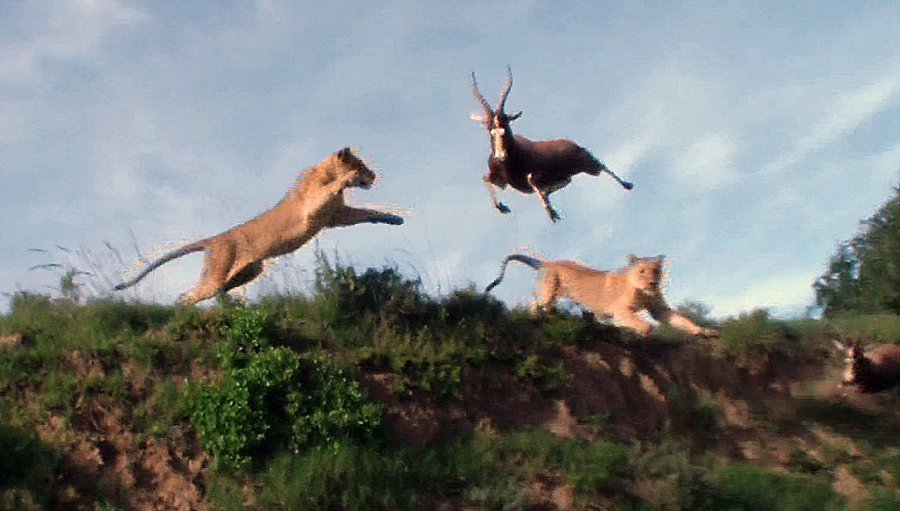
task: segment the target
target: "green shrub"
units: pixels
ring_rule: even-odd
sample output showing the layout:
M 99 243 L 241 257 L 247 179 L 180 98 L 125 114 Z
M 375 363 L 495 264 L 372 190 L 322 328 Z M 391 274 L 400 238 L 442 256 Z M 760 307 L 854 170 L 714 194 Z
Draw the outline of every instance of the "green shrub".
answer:
M 854 511 L 895 511 L 900 508 L 900 492 L 888 490 L 883 488 L 875 487 L 871 491 L 869 496 L 864 500 L 860 506 L 854 507 Z
M 429 310 L 428 301 L 421 292 L 421 281 L 405 279 L 396 268 L 387 267 L 380 269 L 369 268 L 359 276 L 353 267 L 342 265 L 339 259 L 333 265 L 322 252 L 317 252 L 317 264 L 315 275 L 313 300 L 319 303 L 320 319 L 329 324 L 343 326 L 356 322 L 369 315 L 373 315 L 396 326 L 408 327 L 420 323 Z
M 623 445 L 601 440 L 589 443 L 576 450 L 571 460 L 567 464 L 568 474 L 567 478 L 574 488 L 577 494 L 586 495 L 596 495 L 611 492 L 619 487 L 629 474 L 630 469 L 629 456 L 630 452 L 628 447 Z
M 818 511 L 842 509 L 843 503 L 826 479 L 816 477 L 782 473 L 770 468 L 741 463 L 717 467 L 708 476 L 712 501 L 709 510 L 754 511 Z
M 47 488 L 53 483 L 57 467 L 61 458 L 61 454 L 43 444 L 32 435 L 20 429 L 0 423 L 0 461 L 0 497 L 0 509 L 22 509 L 27 500 L 43 509 L 50 509 Z M 27 492 L 28 496 L 22 495 L 21 491 Z
M 767 309 L 757 309 L 748 314 L 742 312 L 738 318 L 728 318 L 721 325 L 721 344 L 726 351 L 735 355 L 744 356 L 759 352 L 770 351 L 777 343 L 785 338 L 784 327 L 778 322 L 771 320 Z
M 371 436 L 380 423 L 380 407 L 368 399 L 356 380 L 352 378 L 330 357 L 319 352 L 303 355 L 283 347 L 270 347 L 261 335 L 265 326 L 265 317 L 261 312 L 239 307 L 231 311 L 228 325 L 222 328 L 226 340 L 219 352 L 225 379 L 219 384 L 202 386 L 198 389 L 191 405 L 190 417 L 205 448 L 215 456 L 217 464 L 233 468 L 244 468 L 261 448 L 286 445 L 297 452 L 312 445 L 333 445 L 344 440 Z
M 869 314 L 867 315 L 846 315 L 836 318 L 832 322 L 836 331 L 848 340 L 858 341 L 866 343 L 900 343 L 900 315 L 892 314 Z
M 552 362 L 543 357 L 533 353 L 526 356 L 515 365 L 515 375 L 521 380 L 532 383 L 546 395 L 550 395 L 565 389 L 570 385 L 573 379 L 572 375 L 561 362 Z

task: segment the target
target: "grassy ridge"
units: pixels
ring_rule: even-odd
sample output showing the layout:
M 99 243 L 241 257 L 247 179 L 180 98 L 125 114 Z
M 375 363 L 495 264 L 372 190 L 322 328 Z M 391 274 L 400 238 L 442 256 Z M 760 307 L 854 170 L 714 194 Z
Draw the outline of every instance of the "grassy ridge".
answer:
M 562 313 L 538 320 L 471 289 L 458 290 L 443 298 L 431 298 L 392 268 L 362 272 L 321 258 L 312 295 L 270 295 L 249 306 L 227 300 L 209 310 L 97 299 L 84 304 L 27 293 L 14 295 L 10 314 L 0 317 L 0 333 L 24 333 L 28 344 L 0 349 L 0 459 L 18 461 L 0 469 L 0 509 L 123 509 L 134 507 L 128 496 L 140 483 L 115 482 L 67 481 L 77 441 L 97 441 L 96 418 L 87 417 L 87 410 L 107 410 L 137 449 L 163 443 L 201 463 L 204 456 L 191 446 L 199 444 L 212 460 L 200 475 L 203 498 L 214 509 L 427 509 L 443 506 L 473 509 L 683 509 L 714 510 L 897 509 L 900 480 L 900 452 L 863 437 L 851 449 L 836 443 L 824 444 L 814 456 L 800 450 L 787 461 L 771 467 L 725 458 L 690 441 L 701 427 L 706 435 L 717 429 L 721 413 L 714 399 L 699 400 L 685 388 L 669 388 L 667 399 L 680 407 L 661 440 L 606 436 L 608 416 L 582 418 L 589 433 L 568 439 L 529 426 L 516 431 L 479 424 L 417 449 L 396 442 L 382 418 L 381 404 L 358 382 L 361 372 L 392 374 L 391 393 L 402 402 L 459 403 L 473 392 L 466 374 L 502 372 L 547 399 L 564 398 L 575 377 L 564 363 L 563 350 L 609 342 L 622 346 L 647 344 L 629 334 Z M 798 360 L 822 359 L 833 335 L 886 342 L 900 342 L 900 321 L 894 316 L 849 317 L 832 321 L 777 321 L 758 311 L 722 322 L 720 348 L 736 359 L 756 359 L 763 355 Z M 814 404 L 808 412 L 812 420 L 849 428 L 865 418 L 861 412 Z M 852 502 L 834 488 L 842 466 L 866 487 Z M 649 343 L 677 344 L 686 340 L 680 333 L 662 328 Z

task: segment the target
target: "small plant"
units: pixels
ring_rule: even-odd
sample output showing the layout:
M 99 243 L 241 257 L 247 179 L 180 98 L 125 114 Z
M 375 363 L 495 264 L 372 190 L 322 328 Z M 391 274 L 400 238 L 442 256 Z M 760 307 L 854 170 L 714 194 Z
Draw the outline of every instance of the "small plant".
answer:
M 770 350 L 785 337 L 783 327 L 778 323 L 770 319 L 767 309 L 757 309 L 749 313 L 741 313 L 738 318 L 729 318 L 722 323 L 721 332 L 721 344 L 727 352 L 740 356 L 745 356 L 760 352 L 766 352 Z
M 529 354 L 516 365 L 515 370 L 515 374 L 519 379 L 533 383 L 536 386 L 544 393 L 549 395 L 567 388 L 571 384 L 573 377 L 561 362 L 555 363 L 546 360 L 537 354 Z
M 708 477 L 714 503 L 706 509 L 713 510 L 725 509 L 739 511 L 818 511 L 843 509 L 843 502 L 826 479 L 816 477 L 781 473 L 773 469 L 742 463 L 736 463 L 715 468 Z
M 0 509 L 27 509 L 26 503 L 38 505 L 43 509 L 50 509 L 46 488 L 53 482 L 57 468 L 61 458 L 60 454 L 24 431 L 4 424 L 0 424 L 0 457 L 3 461 L 0 465 Z
M 237 307 L 231 311 L 229 324 L 222 329 L 226 341 L 219 350 L 219 359 L 225 374 L 221 384 L 199 387 L 191 407 L 191 419 L 205 448 L 212 453 L 220 466 L 239 469 L 246 467 L 254 455 L 267 446 L 287 446 L 297 452 L 313 445 L 333 445 L 340 441 L 371 436 L 380 423 L 380 406 L 369 401 L 357 381 L 353 379 L 327 355 L 320 353 L 302 355 L 284 347 L 271 347 L 261 335 L 265 327 L 265 316 L 258 311 Z

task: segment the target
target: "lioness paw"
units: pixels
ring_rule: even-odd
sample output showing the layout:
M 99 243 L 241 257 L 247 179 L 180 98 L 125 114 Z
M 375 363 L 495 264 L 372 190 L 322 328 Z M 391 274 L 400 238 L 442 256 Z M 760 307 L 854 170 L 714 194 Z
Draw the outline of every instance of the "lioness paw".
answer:
M 401 225 L 404 223 L 404 219 L 402 217 L 395 215 L 389 215 L 380 220 L 380 223 L 383 223 L 391 225 Z

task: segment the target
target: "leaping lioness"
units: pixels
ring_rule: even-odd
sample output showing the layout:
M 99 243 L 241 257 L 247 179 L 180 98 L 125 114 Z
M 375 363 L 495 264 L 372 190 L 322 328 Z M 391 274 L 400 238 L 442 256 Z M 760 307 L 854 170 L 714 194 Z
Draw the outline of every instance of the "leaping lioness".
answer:
M 537 312 L 551 307 L 559 297 L 568 297 L 596 315 L 608 315 L 624 326 L 635 330 L 643 336 L 649 335 L 653 325 L 639 316 L 638 311 L 646 310 L 658 321 L 694 335 L 713 337 L 719 334 L 714 330 L 698 326 L 686 317 L 671 309 L 666 303 L 659 286 L 662 277 L 664 256 L 648 257 L 629 256 L 627 266 L 617 271 L 600 271 L 571 261 L 545 261 L 519 254 L 514 254 L 504 258 L 499 276 L 484 290 L 488 293 L 502 281 L 507 265 L 510 261 L 517 261 L 541 272 L 532 311 Z
M 178 301 L 193 304 L 250 282 L 262 272 L 264 260 L 289 253 L 299 248 L 325 228 L 348 226 L 363 223 L 403 224 L 403 218 L 387 212 L 349 207 L 344 202 L 343 191 L 349 187 L 370 188 L 377 176 L 348 147 L 330 155 L 300 175 L 296 183 L 278 204 L 254 218 L 217 235 L 178 248 L 156 260 L 131 280 L 114 287 L 119 290 L 132 286 L 163 264 L 192 252 L 205 251 L 205 259 L 200 281 L 193 289 L 180 297 Z

